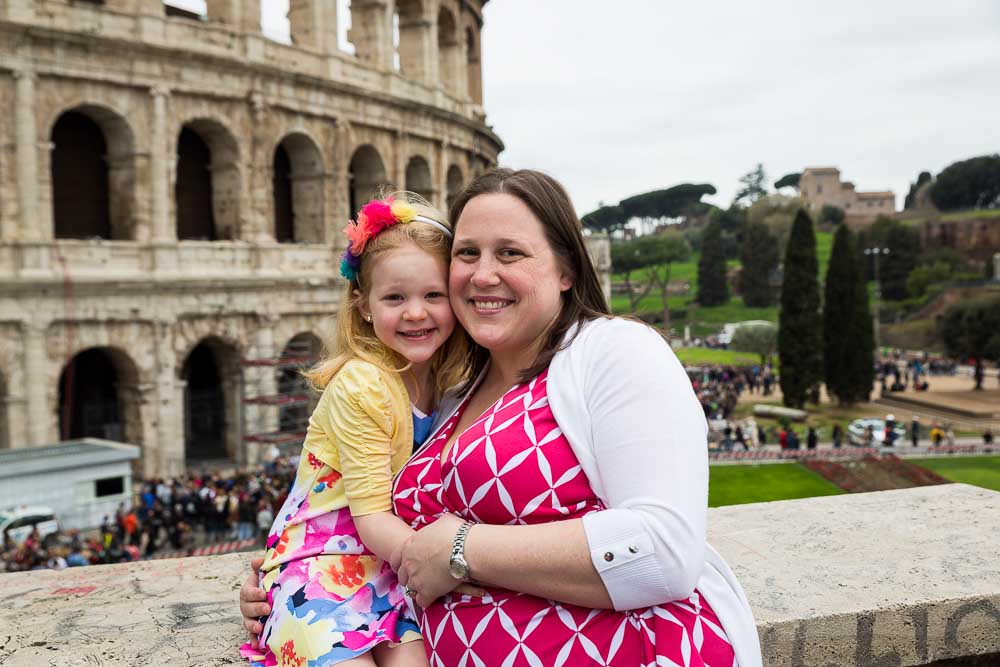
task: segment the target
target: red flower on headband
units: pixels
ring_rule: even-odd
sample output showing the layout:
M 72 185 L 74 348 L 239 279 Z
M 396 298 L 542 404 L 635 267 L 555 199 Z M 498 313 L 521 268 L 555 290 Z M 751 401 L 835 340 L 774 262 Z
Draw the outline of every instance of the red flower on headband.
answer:
M 370 230 L 370 237 L 376 236 L 385 229 L 396 224 L 398 222 L 392 214 L 391 207 L 392 199 L 384 201 L 378 200 L 373 200 L 364 206 L 360 212 L 359 217 L 364 216 L 367 218 L 367 225 Z

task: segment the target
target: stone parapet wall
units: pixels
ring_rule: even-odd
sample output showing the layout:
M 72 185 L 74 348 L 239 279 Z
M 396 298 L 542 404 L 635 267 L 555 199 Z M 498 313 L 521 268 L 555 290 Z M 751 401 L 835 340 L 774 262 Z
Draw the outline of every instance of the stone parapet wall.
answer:
M 766 664 L 773 667 L 967 665 L 1000 665 L 1000 568 L 996 568 L 997 536 L 1000 532 L 1000 493 L 958 484 L 935 487 L 728 507 L 709 510 L 709 539 L 736 572 L 754 609 Z M 0 662 L 7 666 L 98 664 L 139 665 L 162 664 L 182 666 L 242 664 L 234 649 L 243 640 L 237 612 L 238 587 L 246 576 L 246 554 L 2 575 L 4 605 L 0 606 Z

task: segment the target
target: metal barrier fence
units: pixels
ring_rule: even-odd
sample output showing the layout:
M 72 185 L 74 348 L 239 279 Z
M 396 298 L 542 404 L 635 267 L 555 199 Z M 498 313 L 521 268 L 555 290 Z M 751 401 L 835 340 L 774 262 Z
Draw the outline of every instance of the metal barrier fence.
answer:
M 855 447 L 788 450 L 751 450 L 720 452 L 709 452 L 709 462 L 737 461 L 794 460 L 809 459 L 836 460 L 859 460 L 870 456 L 919 454 L 924 455 L 953 454 L 983 454 L 1000 453 L 1000 445 L 951 445 L 933 446 L 902 450 L 895 447 Z

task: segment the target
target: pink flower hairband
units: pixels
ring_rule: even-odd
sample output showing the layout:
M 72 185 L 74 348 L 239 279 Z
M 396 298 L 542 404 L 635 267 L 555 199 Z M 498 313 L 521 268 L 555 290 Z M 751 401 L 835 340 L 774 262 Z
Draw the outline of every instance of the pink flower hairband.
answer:
M 364 206 L 358 214 L 356 221 L 351 221 L 344 231 L 348 238 L 348 245 L 342 257 L 340 268 L 341 275 L 351 281 L 356 281 L 361 265 L 361 257 L 368 243 L 385 230 L 400 223 L 405 224 L 415 221 L 426 223 L 440 230 L 450 238 L 453 232 L 439 222 L 418 214 L 411 204 L 402 200 L 396 200 L 390 197 L 384 200 L 374 199 Z

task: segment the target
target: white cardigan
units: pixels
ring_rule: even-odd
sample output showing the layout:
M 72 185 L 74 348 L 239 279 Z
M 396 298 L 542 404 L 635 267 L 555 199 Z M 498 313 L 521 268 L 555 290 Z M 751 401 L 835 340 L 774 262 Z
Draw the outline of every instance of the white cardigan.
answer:
M 598 319 L 583 325 L 570 344 L 555 355 L 548 370 L 547 391 L 551 409 L 597 496 L 605 503 L 607 509 L 582 518 L 592 560 L 617 610 L 635 609 L 686 598 L 697 588 L 716 612 L 732 643 L 739 667 L 760 667 L 762 660 L 756 626 L 744 592 L 728 566 L 706 540 L 708 481 L 706 420 L 683 367 L 661 336 L 644 324 L 620 319 Z M 458 406 L 454 398 L 442 403 L 436 425 L 444 423 Z

